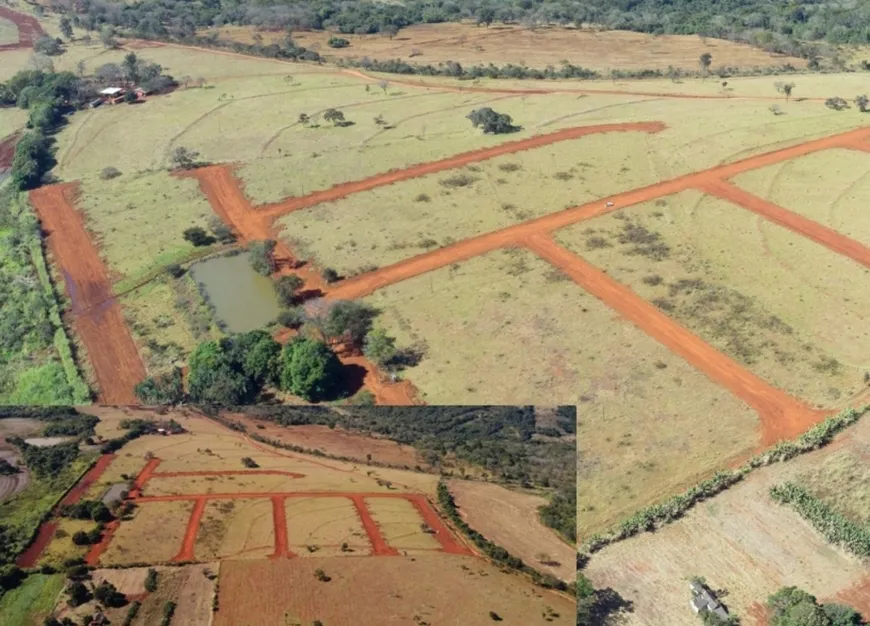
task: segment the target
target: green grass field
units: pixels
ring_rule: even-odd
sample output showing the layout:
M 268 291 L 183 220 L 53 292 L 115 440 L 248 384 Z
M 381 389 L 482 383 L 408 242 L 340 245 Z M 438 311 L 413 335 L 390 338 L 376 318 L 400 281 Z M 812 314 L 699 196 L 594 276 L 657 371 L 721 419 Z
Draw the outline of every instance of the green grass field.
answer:
M 692 190 L 657 201 L 632 207 L 560 231 L 556 239 L 656 305 L 687 328 L 764 379 L 794 395 L 822 407 L 838 407 L 865 386 L 863 379 L 866 349 L 870 348 L 870 337 L 862 320 L 870 301 L 870 275 L 861 265 L 738 207 Z M 655 244 L 648 246 L 635 243 L 642 237 L 659 237 Z M 653 246 L 664 243 L 670 251 L 657 257 Z
M 44 620 L 51 612 L 65 584 L 65 578 L 59 574 L 54 575 L 32 574 L 17 588 L 7 592 L 0 598 L 0 614 L 3 618 L 3 626 L 42 626 Z
M 14 23 L 8 20 L 0 18 L 0 45 L 9 44 L 14 44 L 19 41 L 18 28 Z

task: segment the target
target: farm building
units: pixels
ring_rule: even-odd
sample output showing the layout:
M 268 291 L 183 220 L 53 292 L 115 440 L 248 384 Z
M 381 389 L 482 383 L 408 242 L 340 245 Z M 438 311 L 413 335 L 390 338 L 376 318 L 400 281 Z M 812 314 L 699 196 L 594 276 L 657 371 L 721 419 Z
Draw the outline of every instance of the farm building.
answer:
M 695 613 L 710 612 L 716 614 L 719 618 L 728 619 L 728 613 L 705 585 L 699 581 L 694 580 L 690 582 L 690 586 L 692 593 L 692 597 L 690 604 Z

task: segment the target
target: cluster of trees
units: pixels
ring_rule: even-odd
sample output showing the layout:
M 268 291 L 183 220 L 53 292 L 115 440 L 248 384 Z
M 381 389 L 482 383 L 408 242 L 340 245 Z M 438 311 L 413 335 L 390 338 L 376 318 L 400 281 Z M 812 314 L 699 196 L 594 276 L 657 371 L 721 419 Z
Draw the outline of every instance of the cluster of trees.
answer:
M 89 520 L 99 522 L 107 522 L 113 519 L 113 515 L 109 508 L 100 500 L 82 500 L 73 504 L 63 505 L 59 511 L 60 516 L 81 520 Z
M 497 66 L 493 64 L 464 67 L 460 63 L 452 61 L 442 62 L 437 65 L 409 63 L 399 59 L 380 60 L 364 57 L 360 60 L 352 59 L 341 59 L 336 62 L 340 66 L 356 67 L 372 71 L 408 75 L 445 76 L 463 79 L 495 78 L 510 79 L 566 79 L 571 78 L 588 79 L 601 77 L 599 73 L 593 70 L 565 62 L 558 69 L 550 65 L 543 70 L 509 63 L 503 66 Z
M 860 626 L 866 623 L 862 616 L 852 607 L 836 603 L 828 603 L 820 604 L 814 596 L 801 589 L 792 586 L 783 588 L 770 596 L 766 602 L 770 617 L 768 622 L 770 626 Z
M 41 433 L 47 437 L 69 436 L 83 439 L 95 435 L 95 427 L 100 421 L 96 416 L 76 413 L 75 415 L 49 421 Z
M 71 464 L 79 455 L 78 442 L 71 442 L 48 446 L 36 446 L 28 444 L 19 437 L 9 437 L 8 441 L 20 449 L 25 463 L 29 470 L 39 479 L 47 479 L 55 476 Z
M 604 624 L 618 623 L 618 615 L 623 612 L 630 613 L 633 609 L 633 603 L 621 597 L 619 593 L 611 588 L 596 589 L 589 579 L 581 571 L 584 563 L 578 554 L 576 591 L 577 601 L 577 626 L 596 626 Z
M 498 134 L 511 133 L 520 130 L 520 126 L 515 126 L 510 115 L 496 112 L 490 107 L 484 107 L 482 108 L 473 110 L 467 117 L 472 123 L 475 128 L 481 127 L 486 134 Z
M 177 85 L 176 81 L 171 75 L 165 74 L 161 65 L 148 61 L 137 56 L 134 52 L 129 52 L 120 64 L 108 63 L 98 66 L 94 72 L 94 79 L 99 86 L 114 86 L 125 85 L 129 87 L 138 86 L 149 92 L 161 92 Z

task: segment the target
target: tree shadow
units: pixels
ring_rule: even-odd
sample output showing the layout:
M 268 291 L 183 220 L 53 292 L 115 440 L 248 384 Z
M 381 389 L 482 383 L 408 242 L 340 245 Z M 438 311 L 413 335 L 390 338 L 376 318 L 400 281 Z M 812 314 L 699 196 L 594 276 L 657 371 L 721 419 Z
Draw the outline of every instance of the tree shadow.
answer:
M 624 599 L 616 590 L 609 588 L 595 589 L 595 601 L 590 614 L 592 621 L 589 623 L 604 626 L 616 626 L 624 621 L 625 613 L 634 613 L 634 605 L 632 601 Z
M 361 390 L 364 385 L 364 381 L 366 373 L 366 369 L 362 366 L 354 364 L 345 364 L 342 371 L 343 377 L 343 386 L 340 395 L 346 397 L 351 397 Z

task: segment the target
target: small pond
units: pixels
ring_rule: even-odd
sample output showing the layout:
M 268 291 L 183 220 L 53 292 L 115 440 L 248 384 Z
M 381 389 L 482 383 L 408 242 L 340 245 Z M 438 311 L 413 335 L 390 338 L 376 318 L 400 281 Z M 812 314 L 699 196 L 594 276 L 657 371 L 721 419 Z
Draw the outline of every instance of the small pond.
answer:
M 255 272 L 250 266 L 248 254 L 243 253 L 235 256 L 216 257 L 196 264 L 190 270 L 194 280 L 201 285 L 201 290 L 207 295 L 215 309 L 217 317 L 226 324 L 226 331 L 235 333 L 246 332 L 263 327 L 275 320 L 280 310 L 271 280 Z

